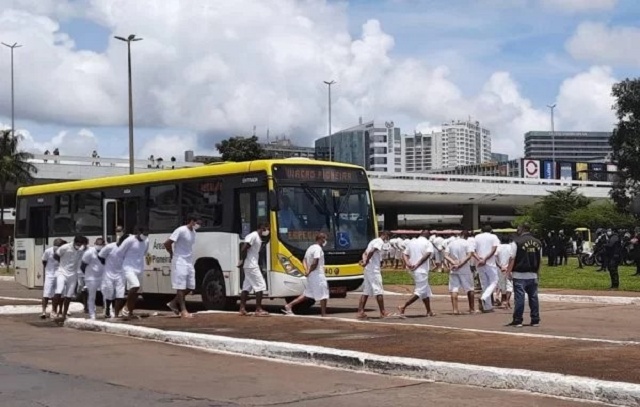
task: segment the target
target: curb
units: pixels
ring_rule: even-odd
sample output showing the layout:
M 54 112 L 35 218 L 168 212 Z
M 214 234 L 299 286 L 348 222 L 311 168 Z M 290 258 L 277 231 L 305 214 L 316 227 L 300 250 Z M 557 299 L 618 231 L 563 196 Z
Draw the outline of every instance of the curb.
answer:
M 42 299 L 40 298 L 28 298 L 14 297 L 10 297 L 0 296 L 0 300 L 13 301 L 24 301 L 37 303 L 41 303 Z
M 251 356 L 305 363 L 320 366 L 337 368 L 453 384 L 473 386 L 504 390 L 519 390 L 551 396 L 628 406 L 640 406 L 640 385 L 632 383 L 612 382 L 562 374 L 434 361 L 409 358 L 383 356 L 366 353 L 315 346 L 220 336 L 186 332 L 168 331 L 152 328 L 116 323 L 70 318 L 64 322 L 65 327 L 81 330 L 100 332 L 199 348 L 211 351 L 219 351 Z
M 5 315 L 35 314 L 40 314 L 42 311 L 42 307 L 38 305 L 6 305 L 4 306 L 0 306 L 0 316 Z M 82 312 L 84 308 L 82 304 L 77 304 L 71 303 L 69 307 L 69 312 L 73 312 L 75 313 Z
M 15 280 L 15 276 L 0 276 L 0 281 L 5 282 L 14 282 Z

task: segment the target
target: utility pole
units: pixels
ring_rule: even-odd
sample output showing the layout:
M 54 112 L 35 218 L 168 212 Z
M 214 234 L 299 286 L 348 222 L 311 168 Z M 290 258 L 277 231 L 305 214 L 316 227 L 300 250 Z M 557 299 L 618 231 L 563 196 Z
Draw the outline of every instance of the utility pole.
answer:
M 555 138 L 554 115 L 554 110 L 556 106 L 556 104 L 552 104 L 554 105 L 547 105 L 547 106 L 550 110 L 551 129 L 552 147 L 552 165 L 553 177 L 555 180 L 556 172 L 556 161 L 555 142 Z
M 14 86 L 14 49 L 21 47 L 22 45 L 15 43 L 12 45 L 7 44 L 3 42 L 2 44 L 7 47 L 11 49 L 11 108 L 11 134 L 13 138 L 15 135 L 15 112 L 14 107 L 15 101 Z
M 329 161 L 332 161 L 332 115 L 331 92 L 331 86 L 336 83 L 336 82 L 332 80 L 330 81 L 324 81 L 325 84 L 328 85 L 328 124 L 329 146 Z

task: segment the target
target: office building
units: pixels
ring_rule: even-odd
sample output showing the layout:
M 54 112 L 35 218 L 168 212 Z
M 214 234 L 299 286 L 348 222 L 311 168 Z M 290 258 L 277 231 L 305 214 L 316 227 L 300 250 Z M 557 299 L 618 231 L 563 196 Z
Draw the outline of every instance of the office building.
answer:
M 294 157 L 311 158 L 315 158 L 315 147 L 304 147 L 295 145 L 290 139 L 285 136 L 275 138 L 275 140 L 264 143 L 259 143 L 264 150 L 268 158 L 290 158 Z
M 401 172 L 403 168 L 402 139 L 399 128 L 391 121 L 382 123 L 375 121 L 371 121 L 363 123 L 361 118 L 359 124 L 350 128 L 339 131 L 331 135 L 320 138 L 315 141 L 316 159 L 326 160 L 330 158 L 329 149 L 331 148 L 331 157 L 333 161 L 348 163 L 364 167 L 369 171 L 392 172 Z
M 523 177 L 523 173 L 522 169 L 523 163 L 523 159 L 513 159 L 515 160 L 496 162 L 487 162 L 479 164 L 446 168 L 439 168 L 426 171 L 427 173 L 436 174 L 463 175 L 480 176 L 513 177 Z
M 438 152 L 436 144 L 442 133 L 436 132 L 429 134 L 424 134 L 417 132 L 413 135 L 406 135 L 402 136 L 403 163 L 404 172 L 424 172 L 434 168 L 434 160 Z
M 603 159 L 611 154 L 612 150 L 609 142 L 612 132 L 560 132 L 540 131 L 531 131 L 524 134 L 524 146 L 525 157 L 537 160 L 549 160 L 573 162 L 589 161 Z
M 470 120 L 466 121 L 453 121 L 442 124 L 442 134 L 440 142 L 436 142 L 436 148 L 441 146 L 441 151 L 436 158 L 434 168 L 447 168 L 478 164 L 491 161 L 491 135 L 489 130 L 481 126 L 479 122 Z
M 492 152 L 491 155 L 491 161 L 494 162 L 498 163 L 505 162 L 509 161 L 509 156 L 506 154 Z

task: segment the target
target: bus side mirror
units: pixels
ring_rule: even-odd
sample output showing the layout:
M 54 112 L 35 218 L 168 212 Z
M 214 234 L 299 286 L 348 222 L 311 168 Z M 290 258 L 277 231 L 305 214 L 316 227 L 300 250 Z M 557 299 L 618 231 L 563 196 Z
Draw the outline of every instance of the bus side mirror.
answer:
M 276 192 L 272 190 L 269 193 L 269 206 L 271 211 L 279 211 L 279 200 Z

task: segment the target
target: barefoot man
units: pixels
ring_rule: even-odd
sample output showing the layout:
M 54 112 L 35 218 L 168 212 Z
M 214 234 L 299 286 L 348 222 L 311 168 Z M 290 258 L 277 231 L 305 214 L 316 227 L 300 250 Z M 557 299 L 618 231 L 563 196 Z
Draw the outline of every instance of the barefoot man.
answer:
M 307 287 L 303 294 L 290 303 L 284 306 L 283 312 L 288 315 L 293 315 L 292 308 L 309 298 L 320 302 L 321 310 L 321 316 L 326 318 L 326 313 L 327 301 L 329 297 L 329 289 L 324 270 L 324 253 L 322 248 L 326 245 L 327 237 L 325 233 L 319 233 L 316 237 L 315 244 L 311 245 L 306 251 L 303 263 L 307 280 Z
M 436 315 L 431 311 L 430 300 L 432 293 L 429 283 L 430 260 L 435 251 L 434 247 L 429 240 L 429 231 L 423 230 L 417 239 L 412 240 L 407 246 L 403 254 L 405 263 L 407 267 L 412 273 L 415 285 L 414 295 L 402 306 L 398 306 L 398 310 L 401 318 L 405 318 L 405 309 L 419 299 L 422 300 L 425 306 L 427 317 Z
M 193 248 L 196 238 L 196 232 L 201 226 L 201 218 L 193 213 L 187 216 L 185 224 L 175 229 L 164 245 L 171 258 L 172 269 L 171 274 L 172 288 L 176 290 L 176 297 L 166 305 L 177 315 L 179 315 L 183 318 L 192 318 L 193 316 L 187 311 L 185 297 L 196 287 L 195 278 L 195 271 L 193 263 Z
M 42 310 L 41 319 L 46 319 L 47 315 L 46 310 L 49 300 L 54 298 L 56 285 L 56 272 L 59 266 L 59 262 L 54 257 L 56 250 L 61 246 L 66 243 L 63 239 L 58 238 L 54 240 L 53 246 L 45 250 L 42 257 L 42 262 L 44 269 L 44 277 L 45 275 L 42 302 Z M 54 316 L 57 314 L 57 308 L 53 306 L 51 315 Z
M 475 248 L 468 239 L 468 231 L 463 231 L 460 239 L 456 239 L 450 242 L 445 251 L 445 258 L 450 265 L 449 288 L 454 315 L 460 315 L 458 304 L 458 291 L 461 289 L 466 293 L 469 304 L 469 313 L 476 313 L 474 301 L 474 286 L 473 275 L 471 269 L 471 262 L 474 257 Z
M 361 264 L 364 268 L 364 281 L 363 294 L 360 299 L 357 317 L 364 320 L 367 316 L 364 311 L 369 296 L 375 296 L 380 310 L 380 314 L 382 318 L 390 316 L 384 307 L 382 276 L 381 275 L 381 251 L 385 242 L 389 241 L 389 236 L 388 232 L 384 231 L 380 233 L 380 237 L 374 239 L 369 243 L 367 248 L 363 255 L 363 259 Z
M 251 233 L 246 236 L 242 246 L 238 266 L 243 268 L 244 274 L 244 279 L 242 287 L 240 305 L 240 315 L 245 316 L 249 315 L 246 310 L 246 303 L 249 293 L 253 290 L 256 297 L 256 305 L 255 316 L 269 316 L 268 312 L 262 308 L 262 303 L 263 293 L 267 288 L 266 283 L 259 265 L 259 257 L 262 244 L 262 238 L 268 237 L 270 228 L 268 223 L 259 224 L 257 230 Z

